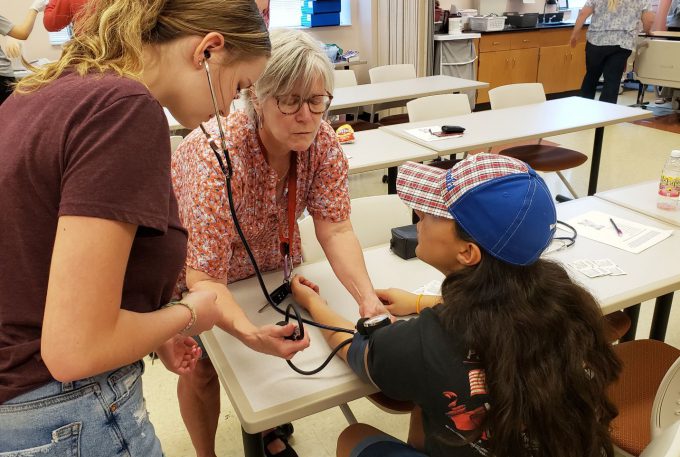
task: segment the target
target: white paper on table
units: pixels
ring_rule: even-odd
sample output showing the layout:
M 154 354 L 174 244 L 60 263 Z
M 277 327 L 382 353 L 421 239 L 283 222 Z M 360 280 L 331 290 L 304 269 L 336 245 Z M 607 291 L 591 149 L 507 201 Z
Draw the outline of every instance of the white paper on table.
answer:
M 429 295 L 440 295 L 441 291 L 442 281 L 438 280 L 433 280 L 420 287 L 412 293 L 418 294 Z
M 423 127 L 406 130 L 405 132 L 421 140 L 429 142 L 433 141 L 449 139 L 460 137 L 463 135 L 462 133 L 458 134 L 452 134 L 444 136 L 437 136 L 433 133 L 441 133 L 441 126 L 436 125 L 436 126 Z
M 604 276 L 613 276 L 624 275 L 627 273 L 620 268 L 617 264 L 610 259 L 598 259 L 594 260 L 586 259 L 579 259 L 570 262 L 567 264 L 570 268 L 583 274 L 590 278 L 594 278 Z
M 591 211 L 580 215 L 568 221 L 577 231 L 578 235 L 619 248 L 626 251 L 637 254 L 667 238 L 672 234 L 672 230 L 663 230 L 597 211 Z M 617 233 L 610 220 L 612 218 L 623 235 Z

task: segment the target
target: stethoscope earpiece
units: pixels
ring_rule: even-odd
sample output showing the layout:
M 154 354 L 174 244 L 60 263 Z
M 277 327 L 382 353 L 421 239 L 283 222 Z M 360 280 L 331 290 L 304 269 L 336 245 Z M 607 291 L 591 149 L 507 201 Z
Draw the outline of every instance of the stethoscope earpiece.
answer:
M 209 51 L 210 50 L 204 50 L 203 54 L 205 59 L 207 60 L 208 59 L 212 56 L 211 55 Z

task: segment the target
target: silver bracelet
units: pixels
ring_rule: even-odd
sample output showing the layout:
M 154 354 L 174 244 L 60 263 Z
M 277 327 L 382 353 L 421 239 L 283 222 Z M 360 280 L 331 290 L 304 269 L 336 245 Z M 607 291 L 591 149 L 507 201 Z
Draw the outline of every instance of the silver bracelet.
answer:
M 179 301 L 172 301 L 162 307 L 163 308 L 167 308 L 176 305 L 181 305 L 185 307 L 190 311 L 191 315 L 190 321 L 188 323 L 179 333 L 184 334 L 192 328 L 196 322 L 197 316 L 195 309 L 191 304 L 185 302 Z

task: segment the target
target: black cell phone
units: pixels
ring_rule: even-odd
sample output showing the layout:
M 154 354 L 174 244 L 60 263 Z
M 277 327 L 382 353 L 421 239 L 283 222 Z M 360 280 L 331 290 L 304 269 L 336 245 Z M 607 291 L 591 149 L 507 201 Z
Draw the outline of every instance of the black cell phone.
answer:
M 462 133 L 466 130 L 465 129 L 464 127 L 448 125 L 444 125 L 441 127 L 441 131 L 445 133 Z

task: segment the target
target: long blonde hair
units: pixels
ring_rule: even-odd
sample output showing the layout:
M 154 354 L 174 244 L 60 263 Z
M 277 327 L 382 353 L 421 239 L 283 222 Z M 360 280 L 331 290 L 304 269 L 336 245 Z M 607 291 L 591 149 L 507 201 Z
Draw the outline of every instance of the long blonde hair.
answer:
M 88 73 L 114 72 L 121 76 L 140 80 L 143 69 L 143 46 L 147 44 L 163 44 L 184 36 L 206 34 L 210 32 L 220 32 L 225 38 L 225 49 L 229 51 L 229 61 L 240 58 L 252 58 L 270 55 L 271 46 L 266 26 L 253 0 L 97 0 L 88 2 L 75 19 L 74 37 L 64 47 L 62 55 L 58 61 L 40 68 L 33 74 L 20 81 L 16 87 L 17 93 L 27 93 L 37 90 L 58 78 L 65 70 L 72 68 L 82 76 Z

